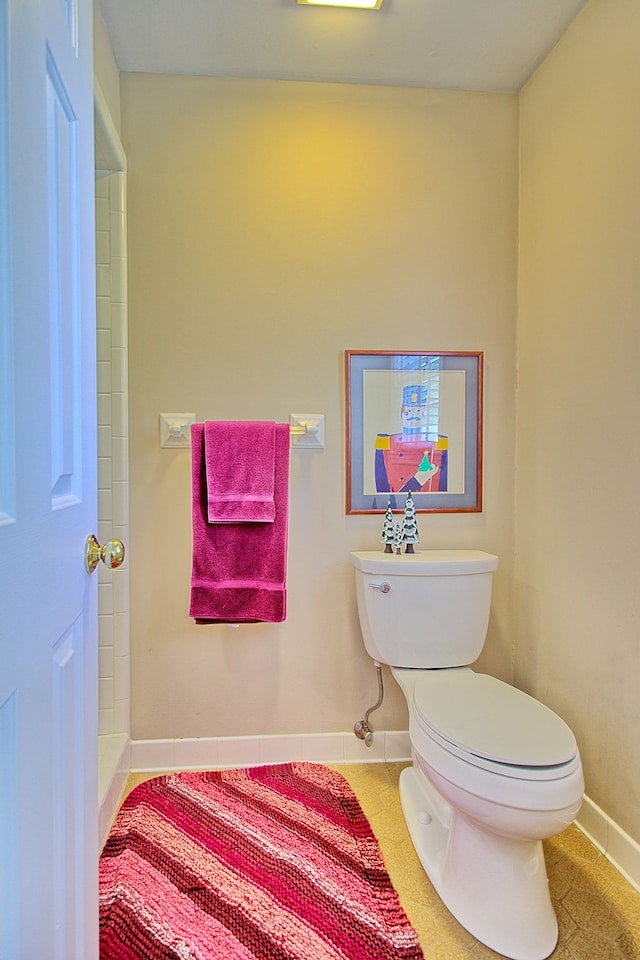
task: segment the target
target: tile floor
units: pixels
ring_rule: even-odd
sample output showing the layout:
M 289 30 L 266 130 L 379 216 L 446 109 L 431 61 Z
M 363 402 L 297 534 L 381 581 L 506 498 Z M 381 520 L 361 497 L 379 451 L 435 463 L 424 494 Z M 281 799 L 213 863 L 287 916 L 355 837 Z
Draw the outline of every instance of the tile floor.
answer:
M 559 942 L 550 960 L 640 960 L 640 894 L 625 880 L 576 827 L 572 827 L 544 844 L 552 896 L 559 920 Z M 336 766 L 351 785 L 378 839 L 388 869 L 406 912 L 419 936 L 426 960 L 495 960 L 501 956 L 480 943 L 455 920 L 442 904 L 423 871 L 412 845 L 403 819 L 398 796 L 398 779 L 404 763 L 389 764 L 359 764 Z M 127 791 L 151 774 L 134 774 L 128 780 Z

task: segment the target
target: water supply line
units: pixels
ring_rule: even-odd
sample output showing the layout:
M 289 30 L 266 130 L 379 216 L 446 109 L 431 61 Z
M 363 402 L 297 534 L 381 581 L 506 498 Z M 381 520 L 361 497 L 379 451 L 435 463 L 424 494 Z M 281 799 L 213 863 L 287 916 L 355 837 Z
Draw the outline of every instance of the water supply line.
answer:
M 354 727 L 354 734 L 360 739 L 362 739 L 367 747 L 371 746 L 373 742 L 373 731 L 368 722 L 370 714 L 379 708 L 383 702 L 384 690 L 382 676 L 382 669 L 381 665 L 378 661 L 374 661 L 377 673 L 378 685 L 378 701 L 366 711 L 364 719 L 357 722 Z

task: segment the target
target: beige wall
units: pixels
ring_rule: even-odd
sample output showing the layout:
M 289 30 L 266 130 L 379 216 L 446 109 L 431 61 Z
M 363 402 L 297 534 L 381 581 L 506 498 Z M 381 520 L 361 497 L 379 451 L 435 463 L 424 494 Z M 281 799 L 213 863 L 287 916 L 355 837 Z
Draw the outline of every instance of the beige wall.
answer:
M 592 0 L 521 95 L 521 211 L 516 541 L 519 608 L 516 651 L 516 682 L 563 714 L 576 732 L 584 761 L 588 795 L 631 836 L 640 837 L 640 701 L 638 690 L 640 599 L 639 580 L 640 516 L 638 423 L 640 419 L 638 308 L 640 301 L 640 136 L 637 118 L 640 99 L 640 6 L 636 0 Z
M 482 350 L 486 361 L 485 510 L 479 515 L 419 515 L 423 547 L 481 547 L 501 555 L 490 635 L 481 664 L 488 672 L 512 679 L 511 567 L 513 552 L 513 516 L 518 105 L 516 96 L 418 90 L 141 75 L 122 75 L 122 137 L 128 159 L 130 335 L 132 666 L 133 735 L 134 739 L 349 731 L 377 696 L 374 670 L 364 651 L 358 627 L 349 550 L 378 547 L 382 516 L 344 517 L 344 349 Z M 191 544 L 189 452 L 159 449 L 158 414 L 195 411 L 198 419 L 288 419 L 290 412 L 320 412 L 326 415 L 326 449 L 316 452 L 291 451 L 289 615 L 281 625 L 195 626 L 188 617 Z M 374 717 L 378 728 L 407 729 L 407 707 L 391 681 L 383 709 Z

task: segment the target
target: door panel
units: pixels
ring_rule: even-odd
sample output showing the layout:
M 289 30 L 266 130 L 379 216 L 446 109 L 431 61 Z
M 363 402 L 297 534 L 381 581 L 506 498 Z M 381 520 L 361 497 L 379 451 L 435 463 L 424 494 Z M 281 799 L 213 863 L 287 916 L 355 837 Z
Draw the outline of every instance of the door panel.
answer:
M 0 527 L 13 522 L 15 515 L 16 489 L 15 466 L 15 431 L 13 375 L 13 319 L 10 308 L 11 263 L 10 254 L 9 154 L 8 97 L 8 15 L 6 0 L 0 0 L 0 427 Z
M 62 508 L 77 501 L 81 491 L 76 437 L 78 432 L 78 402 L 81 397 L 77 357 L 73 346 L 78 342 L 79 306 L 76 284 L 79 272 L 79 223 L 75 213 L 78 206 L 79 163 L 77 136 L 78 126 L 68 94 L 52 56 L 48 50 L 47 61 L 47 138 L 49 225 L 49 306 L 50 328 L 51 452 L 52 509 Z
M 0 340 L 0 827 L 0 956 L 5 960 L 95 960 L 97 953 L 97 583 L 84 568 L 84 541 L 96 526 L 96 444 L 92 8 L 91 0 L 0 0 L 0 102 L 0 213 Z
M 18 942 L 17 901 L 15 879 L 18 873 L 17 812 L 17 767 L 16 726 L 17 696 L 15 690 L 0 706 L 0 823 L 2 827 L 0 831 L 0 957 L 18 957 L 17 946 Z

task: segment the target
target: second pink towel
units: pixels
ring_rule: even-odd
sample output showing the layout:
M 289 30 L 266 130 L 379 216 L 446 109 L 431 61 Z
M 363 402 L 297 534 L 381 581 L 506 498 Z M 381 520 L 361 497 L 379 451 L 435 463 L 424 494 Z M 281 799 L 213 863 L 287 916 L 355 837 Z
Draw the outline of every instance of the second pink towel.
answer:
M 204 425 L 204 437 L 207 491 L 208 519 L 210 523 L 265 522 L 273 523 L 275 516 L 274 489 L 275 467 L 275 421 L 207 421 Z

